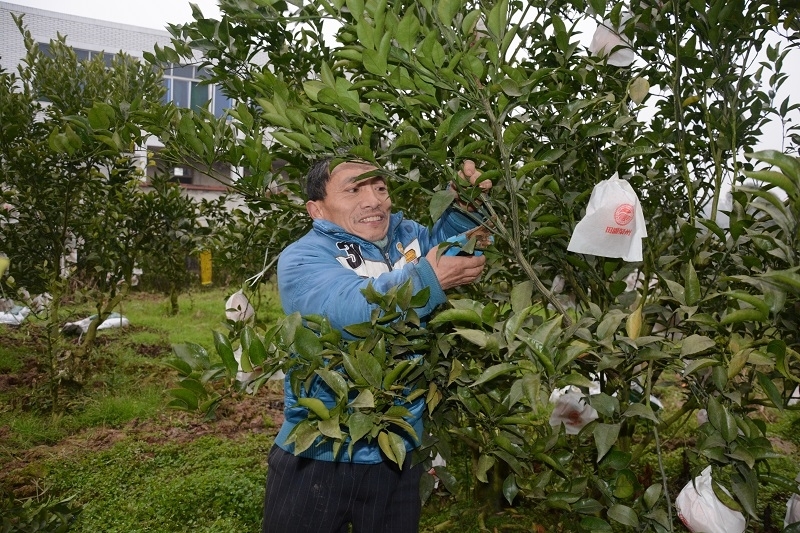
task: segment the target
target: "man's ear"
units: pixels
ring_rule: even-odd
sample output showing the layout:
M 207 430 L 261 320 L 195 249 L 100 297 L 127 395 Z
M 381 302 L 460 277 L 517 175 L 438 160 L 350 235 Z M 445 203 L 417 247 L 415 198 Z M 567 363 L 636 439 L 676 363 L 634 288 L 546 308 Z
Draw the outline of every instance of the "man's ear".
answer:
M 321 207 L 317 201 L 308 201 L 306 204 L 306 209 L 308 213 L 312 219 L 320 219 L 324 218 L 323 215 L 323 211 Z

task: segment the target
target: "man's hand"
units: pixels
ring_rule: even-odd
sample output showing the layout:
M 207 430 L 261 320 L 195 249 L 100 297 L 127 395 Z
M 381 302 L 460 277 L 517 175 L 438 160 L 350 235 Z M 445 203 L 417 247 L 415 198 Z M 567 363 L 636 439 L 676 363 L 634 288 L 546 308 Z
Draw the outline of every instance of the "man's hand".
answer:
M 462 166 L 462 170 L 459 171 L 459 176 L 469 181 L 474 186 L 482 173 L 479 169 L 476 168 L 475 163 L 471 160 L 466 160 Z M 482 189 L 482 192 L 487 192 L 492 188 L 492 184 L 491 180 L 484 180 L 477 185 Z
M 466 285 L 475 281 L 480 277 L 486 262 L 485 256 L 443 256 L 437 257 L 438 253 L 438 248 L 434 247 L 427 253 L 426 258 L 431 265 L 443 290 L 462 285 Z
M 468 181 L 474 186 L 482 174 L 480 170 L 476 168 L 475 163 L 471 160 L 465 160 L 458 174 L 460 178 Z M 478 185 L 483 193 L 487 193 L 492 188 L 492 184 L 491 180 L 483 180 Z M 457 198 L 456 201 L 463 209 L 470 211 L 475 211 L 475 205 L 467 203 Z M 479 201 L 475 202 L 480 205 Z

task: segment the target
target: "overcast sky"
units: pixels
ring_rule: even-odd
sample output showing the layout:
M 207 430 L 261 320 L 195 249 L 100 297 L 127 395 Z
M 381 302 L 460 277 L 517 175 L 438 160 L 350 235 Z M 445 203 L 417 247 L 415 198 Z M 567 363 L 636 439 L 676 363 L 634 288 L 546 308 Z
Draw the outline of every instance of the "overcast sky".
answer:
M 165 29 L 167 23 L 184 23 L 192 21 L 191 10 L 188 0 L 8 0 L 10 3 L 75 15 L 128 24 L 158 29 Z M 216 0 L 193 0 L 207 18 L 218 18 L 220 13 Z

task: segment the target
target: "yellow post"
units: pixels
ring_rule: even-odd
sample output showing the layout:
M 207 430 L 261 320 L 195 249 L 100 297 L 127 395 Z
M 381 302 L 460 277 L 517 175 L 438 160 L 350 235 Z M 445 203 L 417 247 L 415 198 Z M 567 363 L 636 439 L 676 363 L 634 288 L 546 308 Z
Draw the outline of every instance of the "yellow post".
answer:
M 212 256 L 210 250 L 203 250 L 200 254 L 200 277 L 201 285 L 210 285 L 212 282 Z

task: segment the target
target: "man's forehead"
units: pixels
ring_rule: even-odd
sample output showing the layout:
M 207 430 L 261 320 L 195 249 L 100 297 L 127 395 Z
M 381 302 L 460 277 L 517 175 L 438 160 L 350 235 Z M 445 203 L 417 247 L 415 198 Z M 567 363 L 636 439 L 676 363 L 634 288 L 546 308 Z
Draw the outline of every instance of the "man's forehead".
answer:
M 350 183 L 365 180 L 379 179 L 385 182 L 385 177 L 378 167 L 367 163 L 355 162 L 344 162 L 337 165 L 331 172 L 331 178 L 341 182 L 345 182 Z

